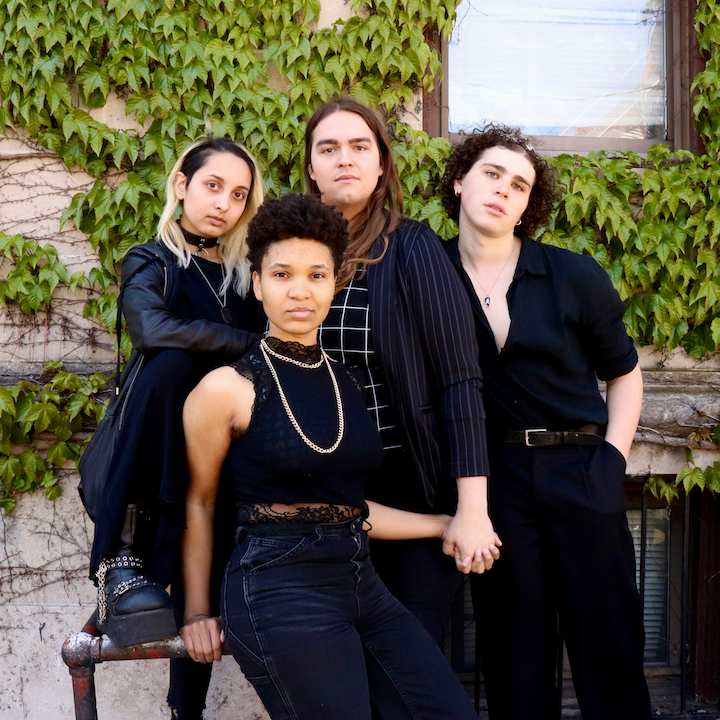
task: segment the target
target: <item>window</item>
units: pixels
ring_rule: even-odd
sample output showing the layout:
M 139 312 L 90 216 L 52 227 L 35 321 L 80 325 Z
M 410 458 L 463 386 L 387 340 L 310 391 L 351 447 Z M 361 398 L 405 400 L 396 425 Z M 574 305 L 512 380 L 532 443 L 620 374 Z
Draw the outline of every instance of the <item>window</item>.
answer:
M 658 141 L 690 149 L 698 143 L 691 122 L 690 83 L 701 65 L 692 24 L 694 10 L 686 0 L 528 0 L 464 0 L 459 7 L 453 37 L 442 47 L 446 78 L 442 88 L 440 127 L 427 128 L 451 137 L 491 119 L 519 126 L 539 140 L 538 144 L 544 152 L 583 152 L 602 149 L 645 151 Z
M 644 627 L 646 636 L 645 645 L 645 663 L 655 665 L 667 664 L 670 658 L 669 637 L 670 605 L 670 534 L 671 518 L 668 508 L 649 508 L 646 512 L 646 540 L 645 544 L 646 558 L 644 584 Z M 642 509 L 629 509 L 627 513 L 629 526 L 633 539 L 636 558 L 636 583 L 641 587 L 641 555 Z

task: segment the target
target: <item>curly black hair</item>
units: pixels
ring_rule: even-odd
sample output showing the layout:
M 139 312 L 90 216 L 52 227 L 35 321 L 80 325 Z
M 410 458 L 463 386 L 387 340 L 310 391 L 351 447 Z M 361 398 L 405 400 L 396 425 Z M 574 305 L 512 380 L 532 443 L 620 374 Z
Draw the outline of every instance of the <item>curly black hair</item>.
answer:
M 293 238 L 311 239 L 323 244 L 331 251 L 336 275 L 342 263 L 349 239 L 347 221 L 331 207 L 324 204 L 317 196 L 290 193 L 279 199 L 266 199 L 249 224 L 247 239 L 248 250 L 247 255 L 251 272 L 260 271 L 263 259 L 272 243 Z
M 476 130 L 455 147 L 447 161 L 444 175 L 438 189 L 444 206 L 451 218 L 457 222 L 459 218 L 461 198 L 455 194 L 454 185 L 455 180 L 462 179 L 474 165 L 485 150 L 498 146 L 522 153 L 532 165 L 536 174 L 535 182 L 532 188 L 527 208 L 522 217 L 522 228 L 525 234 L 532 236 L 537 229 L 547 224 L 554 205 L 562 197 L 558 189 L 556 173 L 536 151 L 519 129 L 496 123 L 492 123 Z

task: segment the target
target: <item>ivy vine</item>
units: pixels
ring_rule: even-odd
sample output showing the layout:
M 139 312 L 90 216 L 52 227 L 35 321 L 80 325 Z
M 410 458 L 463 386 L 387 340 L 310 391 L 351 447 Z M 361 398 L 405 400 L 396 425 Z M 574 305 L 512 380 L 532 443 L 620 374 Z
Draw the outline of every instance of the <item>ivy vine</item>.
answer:
M 83 170 L 96 179 L 89 192 L 76 194 L 60 219 L 85 233 L 98 255 L 98 265 L 88 273 L 69 274 L 52 246 L 0 233 L 0 301 L 31 315 L 48 307 L 58 286 L 92 290 L 84 314 L 111 331 L 115 328 L 117 264 L 131 246 L 151 240 L 162 209 L 165 177 L 181 149 L 207 131 L 244 142 L 258 158 L 270 196 L 301 190 L 304 124 L 317 106 L 342 92 L 381 110 L 386 118 L 410 216 L 426 222 L 444 238 L 457 232 L 433 193 L 451 146 L 446 141 L 413 129 L 407 122 L 423 90 L 431 90 L 441 62 L 422 32 L 431 27 L 444 37 L 450 34 L 458 0 L 349 0 L 355 16 L 318 29 L 319 0 L 7 0 L 0 7 L 0 129 L 19 127 L 61 158 L 70 171 Z M 720 180 L 715 159 L 656 147 L 644 158 L 630 154 L 595 153 L 585 158 L 564 155 L 554 160 L 567 191 L 542 239 L 595 256 L 609 273 L 626 304 L 626 323 L 634 340 L 668 350 L 679 345 L 698 358 L 717 349 L 720 342 L 720 284 L 716 258 L 720 224 Z M 77 377 L 51 364 L 52 379 L 0 389 L 0 508 L 11 509 L 19 492 L 44 488 L 49 498 L 59 494 L 56 468 L 79 455 L 74 433 L 100 419 L 105 376 Z M 720 12 L 714 0 L 699 0 L 695 21 L 700 45 L 709 58 L 706 70 L 695 79 L 697 126 L 713 156 L 720 150 L 720 69 L 716 55 Z M 117 130 L 92 117 L 115 93 L 143 130 Z M 36 432 L 50 433 L 57 439 L 43 455 L 27 446 Z M 691 466 L 677 481 L 718 489 L 715 476 L 702 480 Z M 129 339 L 124 335 L 122 353 L 129 354 Z
M 47 364 L 41 376 L 51 376 L 47 383 L 24 380 L 14 387 L 0 387 L 0 507 L 7 512 L 15 506 L 18 494 L 43 489 L 48 499 L 56 499 L 61 493 L 57 472 L 68 460 L 77 461 L 80 453 L 80 445 L 70 439 L 82 430 L 84 424 L 95 426 L 104 416 L 106 406 L 98 396 L 105 389 L 106 377 L 98 372 L 85 378 L 63 370 L 60 361 Z M 44 433 L 54 436 L 43 456 L 29 446 L 32 435 Z M 26 447 L 18 454 L 12 453 L 13 445 Z

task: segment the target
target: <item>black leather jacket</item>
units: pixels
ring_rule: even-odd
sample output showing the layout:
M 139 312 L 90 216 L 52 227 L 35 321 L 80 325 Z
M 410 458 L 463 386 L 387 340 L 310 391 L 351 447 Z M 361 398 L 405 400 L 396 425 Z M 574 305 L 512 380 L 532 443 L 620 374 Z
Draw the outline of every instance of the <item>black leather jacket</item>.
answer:
M 123 370 L 118 391 L 111 401 L 109 411 L 113 410 L 118 401 L 125 395 L 124 390 L 141 368 L 143 356 L 149 352 L 172 348 L 185 350 L 195 353 L 209 353 L 218 355 L 222 362 L 240 358 L 260 336 L 224 324 L 201 320 L 191 320 L 179 317 L 172 312 L 173 302 L 179 286 L 178 280 L 182 271 L 174 254 L 160 242 L 153 241 L 130 249 L 123 260 L 121 278 L 122 312 L 126 320 L 127 329 L 133 344 L 133 351 Z

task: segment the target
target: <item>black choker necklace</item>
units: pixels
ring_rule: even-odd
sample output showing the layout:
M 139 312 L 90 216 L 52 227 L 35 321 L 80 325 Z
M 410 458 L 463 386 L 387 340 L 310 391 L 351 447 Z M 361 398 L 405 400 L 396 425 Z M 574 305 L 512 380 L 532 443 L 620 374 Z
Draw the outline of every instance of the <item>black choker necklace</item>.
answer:
M 276 356 L 295 361 L 299 361 L 304 364 L 318 364 L 322 361 L 323 355 L 321 350 L 319 344 L 307 346 L 295 341 L 283 341 L 276 337 L 268 335 L 265 339 L 265 343 L 272 353 Z
M 197 247 L 196 253 L 200 251 L 215 247 L 217 246 L 219 238 L 206 238 L 193 234 L 181 226 L 180 227 L 186 241 L 189 244 Z

